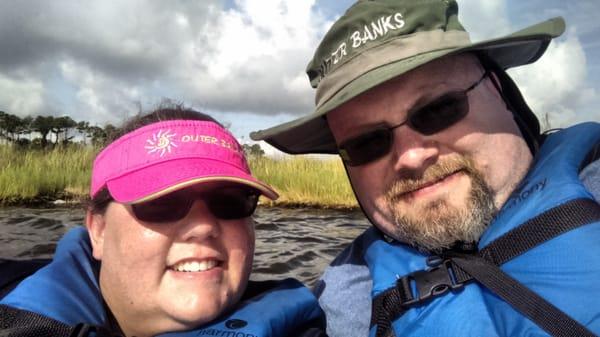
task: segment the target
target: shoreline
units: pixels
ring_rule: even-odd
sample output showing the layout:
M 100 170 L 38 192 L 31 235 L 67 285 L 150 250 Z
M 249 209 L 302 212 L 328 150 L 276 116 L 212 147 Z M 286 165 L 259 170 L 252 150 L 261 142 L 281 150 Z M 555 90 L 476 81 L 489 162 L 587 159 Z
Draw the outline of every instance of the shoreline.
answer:
M 87 201 L 85 196 L 64 193 L 58 196 L 39 196 L 31 198 L 22 198 L 8 201 L 4 200 L 0 200 L 0 208 L 16 207 L 27 208 L 80 208 L 83 210 Z M 304 208 L 309 209 L 333 210 L 348 211 L 353 211 L 360 210 L 359 205 L 322 204 L 315 202 L 304 202 L 287 200 L 277 201 L 263 200 L 262 197 L 258 204 L 259 207 L 271 208 L 276 207 L 292 209 Z

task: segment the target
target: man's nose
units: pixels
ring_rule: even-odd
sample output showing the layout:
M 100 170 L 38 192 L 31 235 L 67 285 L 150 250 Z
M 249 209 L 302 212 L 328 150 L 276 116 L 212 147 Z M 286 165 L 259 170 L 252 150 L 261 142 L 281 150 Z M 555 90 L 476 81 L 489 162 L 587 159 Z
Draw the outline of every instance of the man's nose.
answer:
M 214 216 L 206 204 L 206 202 L 202 200 L 195 200 L 188 214 L 180 222 L 180 236 L 183 241 L 203 241 L 209 239 L 218 237 L 220 234 L 220 224 L 219 219 Z
M 401 174 L 413 175 L 417 172 L 420 172 L 437 161 L 440 152 L 438 144 L 434 139 L 434 135 L 430 136 L 426 136 L 408 127 L 404 126 L 394 130 L 394 134 L 391 152 L 393 157 L 394 166 L 394 170 Z

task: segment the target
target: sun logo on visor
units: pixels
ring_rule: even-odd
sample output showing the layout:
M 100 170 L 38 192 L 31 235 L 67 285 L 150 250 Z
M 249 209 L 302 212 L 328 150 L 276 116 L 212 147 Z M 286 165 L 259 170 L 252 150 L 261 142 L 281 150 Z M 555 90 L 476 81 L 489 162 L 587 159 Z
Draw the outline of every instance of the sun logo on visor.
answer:
M 170 153 L 173 147 L 177 147 L 177 146 L 172 139 L 176 134 L 171 134 L 169 129 L 164 132 L 160 129 L 158 133 L 153 134 L 152 139 L 149 139 L 146 141 L 148 145 L 144 146 L 148 150 L 148 154 L 151 154 L 157 152 L 159 153 L 161 158 L 166 152 Z

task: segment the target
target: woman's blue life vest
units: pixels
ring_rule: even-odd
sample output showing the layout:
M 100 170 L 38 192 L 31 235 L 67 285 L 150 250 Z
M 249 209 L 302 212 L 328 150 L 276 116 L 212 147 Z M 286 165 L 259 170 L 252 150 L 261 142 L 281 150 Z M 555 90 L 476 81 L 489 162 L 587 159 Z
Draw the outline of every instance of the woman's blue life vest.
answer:
M 531 249 L 500 266 L 503 271 L 548 301 L 562 311 L 596 334 L 600 334 L 600 222 L 595 222 L 564 233 Z M 502 235 L 541 213 L 569 201 L 581 198 L 594 199 L 582 184 L 578 176 L 581 164 L 592 147 L 600 141 L 600 123 L 584 123 L 549 135 L 539 152 L 530 171 L 505 204 L 480 239 L 478 246 L 480 250 Z M 458 291 L 451 291 L 420 306 L 413 307 L 391 323 L 397 336 L 547 336 L 546 332 L 486 288 L 473 281 Z M 355 247 L 365 247 L 363 253 L 373 281 L 372 298 L 395 285 L 398 279 L 413 272 L 428 269 L 427 260 L 429 254 L 420 252 L 405 244 L 385 241 L 381 232 L 372 227 L 362 234 L 354 243 Z M 374 337 L 376 328 L 372 326 L 369 334 Z
M 108 318 L 104 307 L 98 282 L 99 262 L 93 259 L 87 230 L 81 226 L 68 231 L 59 242 L 52 262 L 21 282 L 17 287 L 3 298 L 0 303 L 11 307 L 36 313 L 73 326 L 80 323 L 98 326 L 106 326 Z M 320 319 L 323 314 L 312 292 L 298 281 L 292 278 L 275 282 L 275 286 L 256 296 L 241 302 L 235 311 L 211 323 L 190 331 L 167 333 L 160 336 L 224 336 L 247 337 L 270 336 L 287 336 L 299 330 L 306 324 Z

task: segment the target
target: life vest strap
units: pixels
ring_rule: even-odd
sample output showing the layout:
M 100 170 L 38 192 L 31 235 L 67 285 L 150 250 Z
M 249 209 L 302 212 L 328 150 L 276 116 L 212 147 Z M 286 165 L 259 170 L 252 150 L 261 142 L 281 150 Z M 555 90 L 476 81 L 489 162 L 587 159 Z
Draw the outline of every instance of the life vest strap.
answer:
M 596 336 L 579 323 L 520 283 L 502 271 L 498 266 L 553 238 L 571 230 L 600 220 L 600 205 L 593 200 L 587 199 L 575 199 L 553 208 L 529 220 L 498 238 L 477 253 L 469 254 L 462 252 L 446 252 L 438 258 L 427 260 L 431 268 L 410 273 L 398 279 L 395 286 L 388 289 L 374 298 L 372 307 L 371 326 L 376 325 L 376 336 L 394 336 L 391 323 L 411 308 L 423 305 L 435 298 L 443 295 L 450 291 L 457 292 L 471 281 L 475 280 L 503 299 L 546 331 L 555 336 L 572 336 L 575 330 L 577 336 Z
M 594 337 L 595 335 L 585 327 L 543 298 L 504 272 L 496 265 L 479 256 L 463 254 L 458 254 L 452 258 L 453 262 L 468 273 L 481 284 L 515 308 L 515 309 L 535 323 L 552 336 L 563 337 L 577 336 L 586 337 Z
M 590 223 L 600 220 L 600 206 L 594 200 L 588 199 L 575 199 L 548 210 L 529 220 L 506 233 L 479 251 L 478 255 L 482 257 L 496 265 L 500 265 L 551 239 L 569 231 Z

